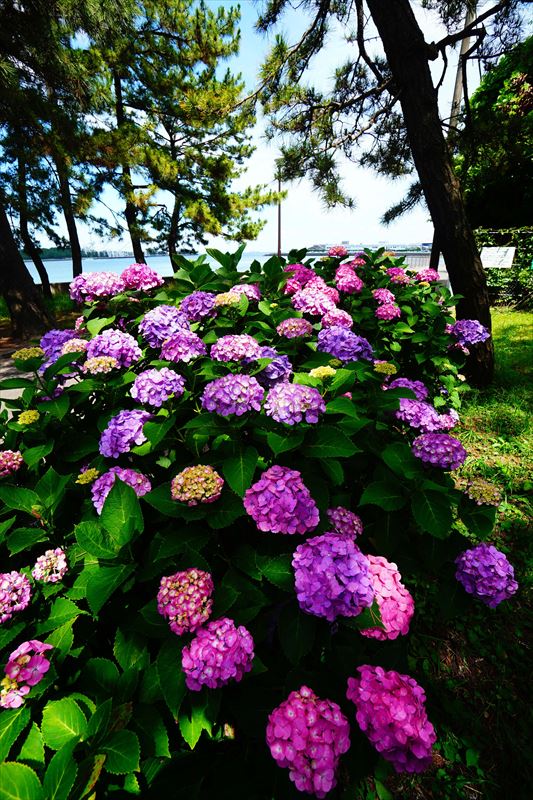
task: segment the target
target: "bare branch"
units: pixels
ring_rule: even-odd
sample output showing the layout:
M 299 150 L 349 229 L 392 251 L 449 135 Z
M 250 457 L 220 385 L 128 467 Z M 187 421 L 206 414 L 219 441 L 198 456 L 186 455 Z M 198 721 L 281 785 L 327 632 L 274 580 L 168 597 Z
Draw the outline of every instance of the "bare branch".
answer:
M 487 19 L 503 10 L 509 5 L 511 0 L 502 0 L 500 3 L 488 9 L 460 31 L 456 33 L 448 35 L 438 42 L 427 44 L 429 59 L 434 61 L 445 48 L 473 35 L 478 36 L 485 35 L 485 31 L 483 27 L 478 27 Z
M 384 78 L 374 61 L 369 57 L 366 49 L 364 35 L 364 29 L 365 25 L 363 4 L 363 0 L 356 0 L 357 35 L 357 42 L 360 54 L 364 61 L 379 83 L 383 83 Z

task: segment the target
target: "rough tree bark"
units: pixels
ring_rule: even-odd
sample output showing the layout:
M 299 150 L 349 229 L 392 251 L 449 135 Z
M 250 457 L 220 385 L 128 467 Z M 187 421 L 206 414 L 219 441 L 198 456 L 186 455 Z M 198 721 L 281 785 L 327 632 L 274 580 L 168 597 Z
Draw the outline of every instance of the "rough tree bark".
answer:
M 436 92 L 434 88 L 429 65 L 429 49 L 414 15 L 409 0 L 367 0 L 368 7 L 381 39 L 399 96 L 412 155 L 434 226 L 439 246 L 443 254 L 453 291 L 464 296 L 457 306 L 457 317 L 462 318 L 475 318 L 490 329 L 491 325 L 490 310 L 486 279 L 471 228 L 467 219 L 459 183 L 453 169 L 450 153 L 441 128 Z M 469 377 L 476 385 L 487 385 L 492 378 L 494 365 L 494 352 L 491 338 L 485 344 L 477 345 L 469 364 Z
M 0 196 L 0 292 L 7 303 L 11 319 L 12 333 L 13 338 L 22 340 L 41 333 L 52 326 L 54 320 L 44 306 L 42 294 L 36 286 L 20 254 L 9 223 L 8 218 Z
M 177 247 L 179 239 L 179 223 L 181 207 L 180 203 L 177 197 L 175 197 L 171 216 L 167 241 L 170 259 L 177 254 Z
M 23 153 L 19 152 L 17 158 L 18 195 L 19 203 L 19 227 L 21 239 L 25 250 L 32 260 L 41 280 L 42 290 L 45 297 L 50 298 L 52 297 L 48 274 L 40 255 L 39 249 L 33 240 L 29 231 L 28 216 L 27 191 L 26 172 L 26 162 Z
M 55 151 L 53 157 L 58 177 L 61 203 L 66 224 L 71 249 L 73 270 L 73 278 L 82 274 L 82 254 L 77 229 L 68 176 L 68 167 L 65 158 L 62 153 Z

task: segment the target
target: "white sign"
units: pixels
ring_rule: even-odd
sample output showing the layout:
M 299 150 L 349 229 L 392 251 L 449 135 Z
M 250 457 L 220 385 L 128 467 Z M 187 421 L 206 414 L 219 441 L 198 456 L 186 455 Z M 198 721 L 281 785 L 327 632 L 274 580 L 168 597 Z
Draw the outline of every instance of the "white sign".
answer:
M 514 256 L 516 251 L 516 247 L 483 247 L 481 251 L 481 258 L 482 264 L 485 269 L 492 268 L 508 268 L 512 267 Z

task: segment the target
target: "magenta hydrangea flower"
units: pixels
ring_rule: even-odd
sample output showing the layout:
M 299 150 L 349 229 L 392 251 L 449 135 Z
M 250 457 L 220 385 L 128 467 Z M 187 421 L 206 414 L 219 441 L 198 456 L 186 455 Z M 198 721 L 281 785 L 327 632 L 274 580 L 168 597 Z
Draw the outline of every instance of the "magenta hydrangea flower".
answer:
M 320 276 L 315 276 L 306 284 L 305 289 L 317 289 L 328 297 L 336 305 L 340 300 L 340 295 L 336 288 L 329 286 Z
M 319 798 L 324 798 L 336 786 L 337 780 L 336 774 L 340 756 L 350 748 L 350 731 L 349 722 L 337 704 L 327 699 L 321 700 L 308 686 L 302 686 L 300 690 L 291 692 L 287 699 L 270 713 L 266 733 L 266 740 L 272 755 L 279 767 L 289 768 L 289 777 L 299 791 L 314 795 Z
M 372 347 L 366 339 L 357 335 L 351 331 L 339 326 L 334 326 L 321 330 L 318 334 L 318 340 L 317 349 L 322 352 L 325 352 L 338 359 L 344 362 L 348 362 L 357 361 L 361 359 L 367 360 L 371 360 L 373 355 Z
M 339 326 L 351 329 L 353 326 L 353 319 L 349 313 L 340 309 L 336 308 L 329 311 L 323 316 L 321 321 L 323 328 L 335 326 Z
M 207 355 L 207 350 L 206 346 L 200 337 L 195 333 L 188 330 L 182 329 L 169 337 L 163 344 L 161 351 L 161 358 L 173 362 L 182 362 L 186 363 L 198 357 Z
M 393 283 L 404 284 L 410 284 L 410 277 L 406 274 L 405 270 L 399 267 L 391 267 L 386 270 L 386 273 L 389 277 Z
M 130 393 L 131 397 L 141 403 L 149 405 L 155 408 L 161 407 L 167 400 L 173 396 L 179 397 L 184 394 L 185 386 L 185 381 L 183 377 L 173 370 L 164 367 L 160 369 L 149 369 L 139 374 L 136 378 L 131 388 Z
M 447 470 L 452 470 L 457 468 L 463 464 L 467 457 L 467 453 L 460 441 L 449 435 L 444 433 L 428 433 L 417 437 L 414 441 L 412 447 L 413 454 L 427 464 L 440 467 Z
M 282 321 L 276 328 L 278 335 L 290 339 L 307 336 L 311 335 L 313 329 L 312 325 L 309 321 L 302 318 L 290 318 Z
M 213 604 L 212 595 L 214 588 L 212 577 L 209 573 L 195 568 L 189 569 L 161 578 L 157 599 L 158 612 L 169 621 L 170 629 L 177 635 L 181 635 L 186 632 L 193 632 L 206 623 L 211 614 Z
M 120 275 L 110 272 L 97 272 L 93 273 L 85 273 L 74 278 L 69 287 L 71 299 L 78 303 L 91 302 L 97 300 L 110 298 L 122 293 L 125 289 L 124 281 Z
M 141 497 L 150 492 L 152 488 L 150 480 L 143 474 L 132 469 L 114 466 L 95 480 L 91 487 L 92 501 L 97 513 L 101 514 L 106 499 L 114 484 L 116 477 L 134 489 L 137 497 Z
M 185 468 L 171 480 L 171 493 L 172 499 L 181 502 L 186 502 L 188 506 L 195 506 L 199 503 L 213 503 L 220 497 L 224 481 L 222 477 L 209 465 L 198 465 Z
M 296 548 L 292 563 L 295 574 L 295 590 L 300 607 L 306 612 L 333 622 L 338 617 L 353 617 L 359 615 L 363 609 L 372 605 L 374 594 L 368 559 L 355 544 L 352 536 L 333 532 L 328 532 L 322 535 L 310 538 Z
M 258 302 L 261 298 L 261 292 L 258 284 L 237 284 L 232 286 L 230 290 L 231 293 L 235 293 L 240 295 L 244 294 L 250 302 Z
M 342 245 L 334 246 L 329 248 L 328 252 L 328 256 L 336 258 L 343 258 L 348 255 L 348 251 L 346 247 Z
M 241 361 L 248 359 L 255 360 L 261 357 L 261 347 L 255 338 L 247 334 L 236 335 L 230 334 L 220 338 L 210 347 L 210 355 L 212 359 L 222 362 Z
M 387 760 L 391 762 L 397 772 L 421 773 L 431 765 L 432 757 L 432 746 L 437 739 L 433 726 L 428 720 L 425 708 L 425 692 L 412 677 L 398 673 L 394 670 L 386 671 L 380 666 L 363 665 L 357 668 L 359 675 L 354 678 L 349 678 L 347 696 L 355 705 L 357 710 L 356 719 L 359 726 L 379 753 Z
M 451 326 L 450 333 L 462 347 L 479 343 L 486 341 L 490 336 L 489 330 L 477 320 L 461 319 Z
M 396 564 L 390 562 L 383 557 L 367 555 L 370 566 L 370 572 L 375 598 L 379 608 L 382 622 L 385 629 L 377 626 L 360 630 L 364 636 L 382 641 L 396 639 L 400 634 L 406 635 L 409 629 L 410 621 L 414 613 L 414 601 L 410 593 L 401 582 L 401 577 Z
M 0 624 L 5 622 L 12 618 L 14 614 L 25 609 L 29 604 L 31 596 L 31 587 L 28 578 L 24 575 L 16 571 L 12 571 L 7 573 L 0 573 Z
M 418 271 L 415 276 L 416 281 L 427 282 L 437 282 L 440 278 L 438 271 L 430 268 Z
M 99 451 L 104 457 L 117 458 L 123 453 L 129 452 L 132 446 L 143 444 L 147 439 L 143 432 L 143 425 L 154 416 L 148 412 L 143 410 L 123 410 L 110 419 L 106 428 L 101 435 L 99 445 Z
M 401 315 L 401 308 L 394 303 L 385 303 L 377 307 L 375 311 L 375 318 L 385 321 L 391 321 L 400 317 Z
M 2 450 L 0 453 L 0 478 L 1 478 L 13 475 L 20 469 L 24 462 L 23 457 L 20 451 Z
M 428 390 L 422 382 L 418 380 L 412 380 L 400 377 L 391 381 L 388 385 L 384 384 L 383 389 L 407 388 L 414 392 L 417 400 L 422 401 L 426 399 L 428 395 Z
M 264 367 L 256 376 L 257 379 L 261 385 L 269 388 L 282 381 L 287 381 L 291 376 L 293 371 L 291 361 L 286 355 L 280 354 L 274 347 L 264 346 L 260 350 L 260 358 L 272 358 L 271 362 Z
M 30 691 L 31 686 L 25 685 L 20 686 L 17 682 L 10 679 L 7 676 L 0 681 L 0 708 L 12 709 L 19 708 L 24 702 L 25 697 Z
M 323 316 L 326 312 L 335 308 L 335 303 L 324 289 L 323 285 L 316 285 L 312 286 L 309 284 L 305 287 L 297 291 L 292 298 L 292 304 L 295 309 L 313 316 Z
M 254 641 L 248 630 L 243 626 L 236 627 L 234 622 L 227 617 L 209 622 L 206 626 L 199 629 L 191 643 L 182 650 L 182 667 L 185 674 L 186 686 L 192 691 L 200 691 L 202 687 L 219 688 L 226 685 L 232 680 L 239 682 L 247 671 L 251 671 L 254 655 Z
M 347 294 L 356 294 L 361 292 L 364 287 L 364 283 L 351 266 L 347 265 L 342 265 L 335 271 L 335 284 L 338 290 Z
M 87 349 L 87 359 L 98 358 L 104 356 L 115 358 L 120 368 L 128 368 L 142 357 L 142 352 L 135 338 L 129 334 L 118 330 L 111 329 L 107 329 L 93 338 L 89 343 Z
M 421 431 L 424 433 L 432 433 L 445 431 L 455 427 L 459 420 L 458 414 L 455 410 L 451 410 L 446 414 L 440 414 L 433 406 L 426 402 L 404 398 L 399 399 L 400 408 L 395 413 L 396 418 L 407 423 L 410 427 Z
M 283 271 L 291 273 L 284 288 L 284 293 L 288 295 L 293 295 L 307 284 L 311 280 L 317 276 L 315 272 L 310 268 L 298 263 L 286 265 Z
M 304 420 L 309 423 L 317 423 L 321 414 L 325 413 L 326 408 L 325 403 L 319 391 L 313 387 L 285 382 L 277 384 L 269 390 L 265 404 L 265 413 L 278 422 L 284 423 L 288 425 L 294 425 Z
M 373 298 L 382 304 L 388 304 L 395 303 L 396 299 L 394 294 L 389 290 L 385 288 L 379 288 L 372 291 Z
M 180 310 L 190 322 L 198 322 L 207 317 L 216 315 L 215 304 L 216 294 L 208 292 L 196 291 L 181 299 L 180 306 Z
M 162 346 L 164 342 L 174 334 L 184 330 L 189 330 L 190 325 L 186 316 L 174 306 L 162 305 L 152 309 L 145 314 L 139 324 L 139 332 L 152 348 L 156 348 Z
M 335 532 L 350 536 L 354 539 L 362 534 L 363 530 L 363 525 L 359 516 L 342 506 L 338 506 L 327 510 L 327 516 Z
M 37 558 L 37 560 L 32 571 L 32 575 L 34 579 L 46 583 L 56 583 L 62 580 L 67 571 L 68 567 L 65 553 L 62 548 L 48 549 L 44 554 Z
M 505 555 L 495 547 L 486 543 L 482 543 L 461 553 L 454 562 L 457 566 L 456 577 L 466 591 L 480 600 L 490 608 L 494 608 L 500 603 L 515 594 L 518 588 L 518 584 L 514 576 L 514 569 Z
M 264 395 L 264 389 L 254 377 L 250 376 L 230 373 L 207 384 L 201 398 L 202 408 L 226 417 L 233 414 L 240 416 L 252 410 L 260 411 Z
M 134 290 L 147 291 L 164 285 L 164 279 L 154 270 L 144 263 L 133 263 L 124 269 L 121 275 L 123 281 L 126 289 Z
M 265 471 L 259 480 L 246 491 L 244 501 L 245 510 L 254 520 L 259 530 L 291 534 L 308 532 L 315 529 L 320 521 L 318 509 L 307 488 L 303 483 L 300 472 L 282 466 L 274 465 Z
M 50 667 L 50 662 L 42 654 L 47 651 L 53 649 L 52 645 L 43 643 L 38 640 L 30 640 L 23 643 L 14 651 L 10 655 L 5 670 L 6 676 L 20 684 L 25 684 L 30 687 L 37 685 L 48 671 Z

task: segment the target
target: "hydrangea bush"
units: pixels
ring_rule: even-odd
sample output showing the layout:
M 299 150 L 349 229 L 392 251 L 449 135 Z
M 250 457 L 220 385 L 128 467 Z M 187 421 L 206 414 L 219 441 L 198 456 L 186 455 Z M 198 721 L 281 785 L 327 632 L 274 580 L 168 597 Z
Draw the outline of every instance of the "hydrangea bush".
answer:
M 242 248 L 232 255 L 209 250 L 220 266 L 177 258 L 174 279 L 165 285 L 150 268 L 134 264 L 121 275 L 79 276 L 71 287 L 81 313 L 74 331 L 48 331 L 40 345 L 14 353 L 14 364 L 35 376 L 3 380 L 0 390 L 20 389 L 20 398 L 4 400 L 0 472 L 2 572 L 0 576 L 0 643 L 5 675 L 0 684 L 0 781 L 28 800 L 125 796 L 283 800 L 302 796 L 355 797 L 357 782 L 388 761 L 397 772 L 430 769 L 439 724 L 433 724 L 434 698 L 425 695 L 424 677 L 408 670 L 409 629 L 417 624 L 417 603 L 428 584 L 438 585 L 444 614 L 454 611 L 449 597 L 493 608 L 518 590 L 510 563 L 492 546 L 471 546 L 490 537 L 496 506 L 455 488 L 451 474 L 468 455 L 450 430 L 458 423 L 461 382 L 458 377 L 466 352 L 489 335 L 478 324 L 455 323 L 451 294 L 428 272 L 420 278 L 381 251 L 353 255 L 338 247 L 316 261 L 301 251 L 238 271 Z

